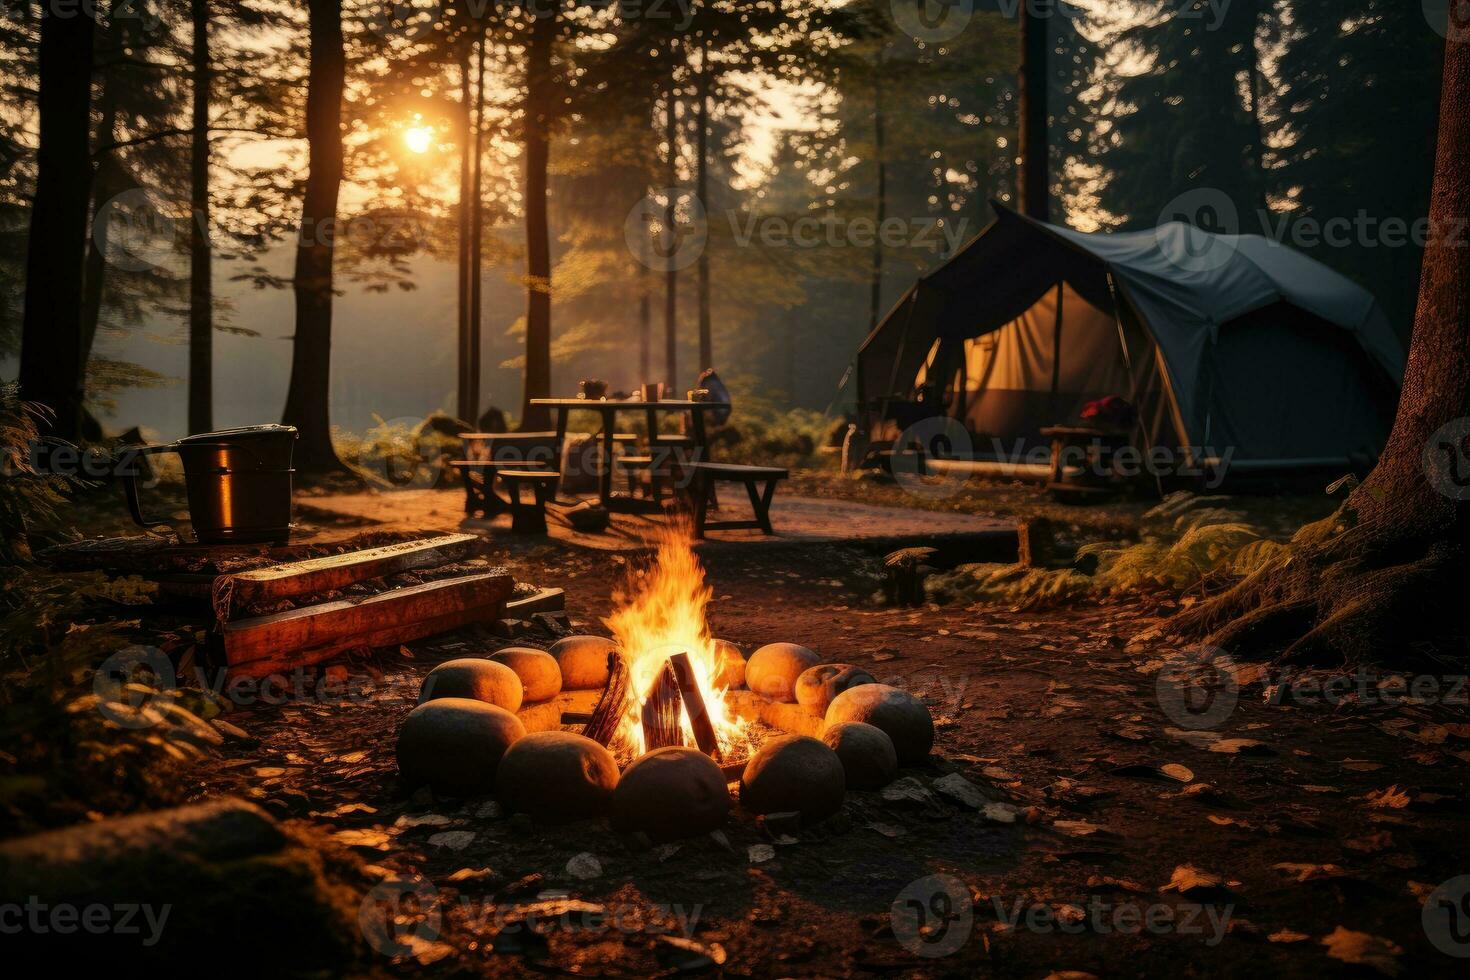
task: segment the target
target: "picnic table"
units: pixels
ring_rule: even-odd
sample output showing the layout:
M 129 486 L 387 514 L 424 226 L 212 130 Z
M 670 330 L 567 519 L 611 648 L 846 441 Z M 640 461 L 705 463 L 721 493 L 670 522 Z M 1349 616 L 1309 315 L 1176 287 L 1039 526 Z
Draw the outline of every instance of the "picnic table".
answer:
M 556 445 L 560 446 L 566 435 L 570 413 L 574 411 L 596 412 L 601 418 L 602 457 L 599 472 L 599 498 L 602 505 L 612 510 L 635 509 L 640 505 L 614 497 L 612 490 L 613 467 L 612 460 L 617 417 L 619 413 L 645 413 L 650 442 L 658 442 L 660 416 L 679 413 L 691 418 L 692 455 L 695 460 L 705 459 L 708 447 L 705 414 L 712 411 L 729 411 L 732 405 L 727 402 L 697 402 L 685 399 L 667 399 L 656 401 L 629 401 L 571 398 L 536 398 L 530 404 L 556 409 L 557 413 L 556 428 Z

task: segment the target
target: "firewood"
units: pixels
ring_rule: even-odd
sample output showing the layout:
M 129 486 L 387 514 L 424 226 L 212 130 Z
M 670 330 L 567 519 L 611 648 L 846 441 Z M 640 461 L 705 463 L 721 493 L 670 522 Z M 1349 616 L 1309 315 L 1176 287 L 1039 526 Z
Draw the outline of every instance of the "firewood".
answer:
M 582 734 L 607 747 L 615 736 L 626 711 L 629 686 L 629 666 L 619 651 L 613 650 L 608 655 L 609 679 L 603 694 L 584 729 Z
M 441 566 L 460 561 L 473 554 L 479 538 L 470 534 L 453 534 L 280 564 L 273 567 L 220 576 L 213 585 L 216 611 L 225 619 L 231 611 L 261 602 L 338 590 L 355 583 L 415 569 Z
M 672 665 L 666 661 L 651 688 L 642 706 L 641 719 L 646 751 L 683 744 L 682 731 L 682 700 L 679 686 Z
M 322 661 L 348 649 L 395 645 L 454 629 L 473 622 L 498 619 L 513 588 L 512 576 L 502 570 L 488 573 L 447 579 L 381 593 L 358 602 L 338 601 L 227 623 L 220 632 L 230 674 L 260 678 Z
M 688 652 L 681 652 L 670 657 L 670 664 L 682 696 L 683 704 L 700 751 L 714 758 L 718 758 L 719 750 L 718 739 L 701 690 L 698 685 Z

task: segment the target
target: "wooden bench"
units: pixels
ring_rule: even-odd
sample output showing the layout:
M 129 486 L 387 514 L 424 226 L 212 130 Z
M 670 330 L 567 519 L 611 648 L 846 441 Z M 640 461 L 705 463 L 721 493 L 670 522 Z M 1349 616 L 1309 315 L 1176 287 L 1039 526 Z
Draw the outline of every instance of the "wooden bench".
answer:
M 788 470 L 781 468 L 706 462 L 687 463 L 685 468 L 690 477 L 690 484 L 686 491 L 693 517 L 695 538 L 704 538 L 706 530 L 741 529 L 758 529 L 768 535 L 774 533 L 770 522 L 769 511 L 777 483 L 788 476 Z M 707 513 L 712 491 L 718 482 L 742 483 L 746 488 L 755 516 L 753 520 L 735 520 L 707 521 Z M 757 484 L 763 484 L 763 488 L 758 491 Z
M 545 504 L 553 497 L 560 474 L 554 471 L 525 469 L 501 469 L 496 475 L 506 485 L 512 517 L 511 530 L 516 533 L 545 534 L 547 530 L 545 515 Z M 521 490 L 522 486 L 529 486 L 532 491 L 531 499 L 527 501 L 522 499 Z

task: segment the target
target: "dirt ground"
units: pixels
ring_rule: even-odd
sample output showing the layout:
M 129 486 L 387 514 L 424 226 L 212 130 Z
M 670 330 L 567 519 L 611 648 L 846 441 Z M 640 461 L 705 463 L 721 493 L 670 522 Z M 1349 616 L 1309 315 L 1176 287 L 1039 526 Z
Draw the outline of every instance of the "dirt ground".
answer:
M 533 826 L 484 800 L 439 800 L 400 786 L 392 753 L 396 729 L 414 703 L 419 680 L 437 660 L 554 638 L 501 639 L 481 630 L 349 666 L 346 686 L 231 710 L 224 718 L 241 730 L 200 773 L 197 794 L 239 793 L 359 854 L 377 883 L 363 916 L 384 970 L 394 974 L 640 976 L 716 969 L 731 976 L 1368 975 L 1462 975 L 1470 937 L 1424 925 L 1424 901 L 1440 884 L 1470 872 L 1470 717 L 1459 681 L 1449 674 L 1402 696 L 1384 677 L 1351 678 L 1344 697 L 1292 686 L 1252 665 L 1203 665 L 1187 675 L 1209 689 L 1183 684 L 1176 652 L 1160 640 L 1134 640 L 1174 610 L 1170 599 L 1042 612 L 960 605 L 889 609 L 875 601 L 881 555 L 827 545 L 804 550 L 709 556 L 713 631 L 750 651 L 769 641 L 795 641 L 924 697 L 939 729 L 933 757 L 883 793 L 850 793 L 841 815 L 811 829 L 768 828 L 736 809 L 724 834 L 648 849 L 599 825 Z M 538 543 L 499 555 L 526 581 L 565 588 L 574 627 L 598 633 L 627 560 Z M 984 799 L 966 799 L 951 774 L 970 782 Z

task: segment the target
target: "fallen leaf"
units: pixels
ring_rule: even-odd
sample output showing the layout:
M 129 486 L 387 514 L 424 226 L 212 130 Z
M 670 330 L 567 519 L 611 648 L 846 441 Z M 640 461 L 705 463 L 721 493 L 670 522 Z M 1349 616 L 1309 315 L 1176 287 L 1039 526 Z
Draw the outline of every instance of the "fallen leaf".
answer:
M 1288 929 L 1282 929 L 1268 935 L 1268 941 L 1275 943 L 1294 943 L 1303 941 L 1309 939 L 1309 935 Z
M 1205 891 L 1221 889 L 1225 886 L 1221 876 L 1203 871 L 1192 865 L 1184 864 L 1176 867 L 1169 883 L 1161 887 L 1159 891 L 1175 891 L 1183 896 L 1193 891 Z
M 757 844 L 748 846 L 748 856 L 750 863 L 755 864 L 763 863 L 772 860 L 775 856 L 775 849 L 772 845 L 766 844 Z
M 1402 809 L 1408 806 L 1410 799 L 1408 793 L 1400 790 L 1396 784 L 1381 791 L 1368 793 L 1362 798 L 1371 806 L 1388 809 Z
M 1334 931 L 1319 942 L 1325 946 L 1329 957 L 1346 963 L 1371 967 L 1386 976 L 1397 976 L 1401 971 L 1401 966 L 1397 959 L 1404 951 L 1397 944 L 1384 938 L 1350 930 L 1339 925 Z

